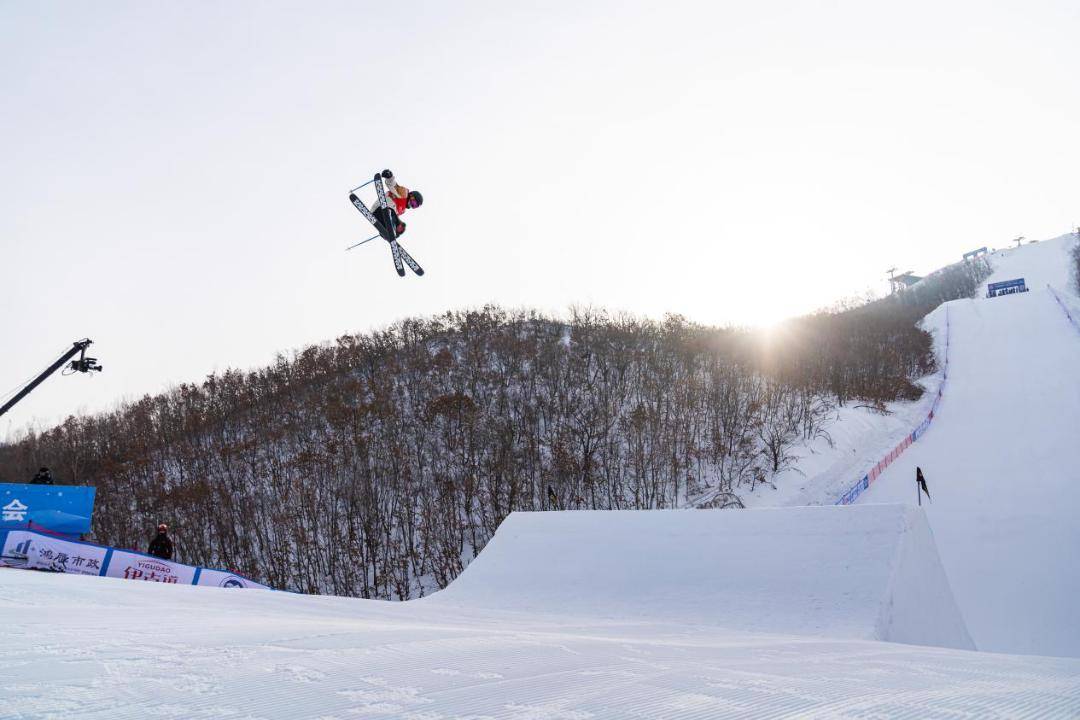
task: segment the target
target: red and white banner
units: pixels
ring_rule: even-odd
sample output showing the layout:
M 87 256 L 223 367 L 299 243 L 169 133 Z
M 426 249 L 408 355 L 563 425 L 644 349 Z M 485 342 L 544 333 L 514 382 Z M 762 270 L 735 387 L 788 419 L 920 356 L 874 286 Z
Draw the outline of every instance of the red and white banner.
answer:
M 109 577 L 169 584 L 209 586 L 236 588 L 273 589 L 238 574 L 223 570 L 200 568 L 177 562 L 164 560 L 138 552 L 121 550 L 89 543 L 67 540 L 31 530 L 0 530 L 0 566 Z
M 109 577 L 175 584 L 193 585 L 197 568 L 179 563 L 160 559 L 139 553 L 118 550 L 114 550 L 107 567 L 105 575 Z

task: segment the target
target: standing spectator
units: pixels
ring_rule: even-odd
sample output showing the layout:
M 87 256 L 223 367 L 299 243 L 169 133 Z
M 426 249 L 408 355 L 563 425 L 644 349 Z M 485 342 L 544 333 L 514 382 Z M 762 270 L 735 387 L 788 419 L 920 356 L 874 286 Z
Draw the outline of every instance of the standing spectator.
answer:
M 171 560 L 173 555 L 173 545 L 171 540 L 168 536 L 168 526 L 164 523 L 158 524 L 157 534 L 150 543 L 148 549 L 149 554 L 164 560 Z
M 33 477 L 31 484 L 40 484 L 51 485 L 55 483 L 48 467 L 41 467 L 37 473 Z

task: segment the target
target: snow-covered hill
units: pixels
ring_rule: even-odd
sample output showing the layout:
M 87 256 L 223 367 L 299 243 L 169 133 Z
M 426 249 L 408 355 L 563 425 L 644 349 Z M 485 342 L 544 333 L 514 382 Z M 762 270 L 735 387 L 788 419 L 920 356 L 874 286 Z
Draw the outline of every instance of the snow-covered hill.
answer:
M 1066 304 L 1079 304 L 1068 291 L 1068 269 L 1064 253 L 1071 243 L 1068 237 L 995 253 L 993 282 L 1024 276 L 1028 293 L 951 302 L 934 313 L 950 313 L 950 376 L 934 423 L 928 432 L 879 478 L 860 502 L 915 502 L 914 469 L 919 465 L 926 474 L 934 504 L 925 506 L 951 585 L 979 649 L 1080 657 L 1080 626 L 1076 614 L 1080 589 L 1080 463 L 1080 333 L 1070 323 L 1054 293 Z
M 832 504 L 905 436 L 926 417 L 943 382 L 948 310 L 944 306 L 927 315 L 921 326 L 934 336 L 935 351 L 940 361 L 938 372 L 918 380 L 926 393 L 916 402 L 897 401 L 887 404 L 888 414 L 881 415 L 865 405 L 850 403 L 835 410 L 832 422 L 827 425 L 829 440 L 821 437 L 794 450 L 799 462 L 774 478 L 775 488 L 764 485 L 742 497 L 747 507 L 798 506 L 813 504 Z M 1051 240 L 1029 243 L 1016 248 L 993 251 L 988 257 L 994 271 L 976 293 L 982 299 L 987 283 L 1025 276 L 1028 288 L 1044 289 L 1049 283 L 1067 303 L 1071 287 L 1069 251 L 1076 243 L 1076 234 L 1068 234 Z
M 932 394 L 945 385 L 933 425 L 859 497 L 864 507 L 622 513 L 546 513 L 511 516 L 485 551 L 448 590 L 422 600 L 394 603 L 249 590 L 235 591 L 0 569 L 0 716 L 7 718 L 310 718 L 513 719 L 817 717 L 1080 717 L 1080 625 L 1077 621 L 1080 476 L 1075 459 L 1080 421 L 1080 332 L 1069 323 L 1058 301 L 1080 311 L 1080 301 L 1066 290 L 1065 254 L 1070 238 L 995 253 L 995 281 L 1024 275 L 1031 293 L 948 303 L 925 319 L 942 354 L 948 326 L 949 371 L 924 380 Z M 770 498 L 785 503 L 825 504 L 904 434 L 930 401 L 925 398 L 876 423 L 874 415 L 845 418 L 835 429 L 836 446 L 814 457 L 804 483 Z M 925 470 L 935 504 L 916 509 L 873 503 L 915 501 L 914 465 Z M 968 630 L 980 652 L 937 646 L 969 647 Z M 987 650 L 1071 657 L 996 654 Z
M 985 283 L 998 282 L 1018 277 L 1024 277 L 1029 288 L 1043 288 L 1048 284 L 1059 290 L 1071 288 L 1071 282 L 1069 252 L 1076 242 L 1076 233 L 1070 233 L 1053 239 L 1040 242 L 1032 242 L 1014 248 L 998 250 L 990 254 L 990 260 L 995 272 Z
M 927 433 L 888 467 L 858 502 L 915 502 L 914 467 L 921 466 L 928 477 L 935 504 L 925 505 L 951 585 L 977 646 L 987 651 L 1080 656 L 1080 623 L 1073 620 L 1080 591 L 1080 568 L 1072 558 L 1080 546 L 1080 470 L 1077 463 L 1080 442 L 1080 334 L 1062 310 L 1062 304 L 1080 319 L 1080 301 L 1072 292 L 1069 252 L 1076 242 L 1075 233 L 989 254 L 994 271 L 973 299 L 946 303 L 925 318 L 922 326 L 933 334 L 942 369 L 920 381 L 928 393 L 916 403 L 890 403 L 891 415 L 879 416 L 864 408 L 843 407 L 829 429 L 835 445 L 818 441 L 775 489 L 761 488 L 746 503 L 753 506 L 831 504 L 887 453 L 925 417 L 944 381 L 946 345 L 949 353 L 949 377 L 934 421 Z M 986 284 L 1024 277 L 1028 293 L 985 299 Z

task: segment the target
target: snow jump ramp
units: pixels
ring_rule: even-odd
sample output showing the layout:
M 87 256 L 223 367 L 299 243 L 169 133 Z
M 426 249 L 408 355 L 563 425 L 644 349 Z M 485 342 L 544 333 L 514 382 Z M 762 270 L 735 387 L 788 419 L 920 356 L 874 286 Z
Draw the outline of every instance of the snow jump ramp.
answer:
M 524 512 L 510 514 L 481 553 L 454 582 L 428 600 L 471 607 L 627 621 L 646 621 L 712 625 L 748 632 L 868 639 L 966 649 L 975 649 L 950 589 L 922 509 L 903 505 L 864 505 L 845 507 L 808 507 L 740 510 Z

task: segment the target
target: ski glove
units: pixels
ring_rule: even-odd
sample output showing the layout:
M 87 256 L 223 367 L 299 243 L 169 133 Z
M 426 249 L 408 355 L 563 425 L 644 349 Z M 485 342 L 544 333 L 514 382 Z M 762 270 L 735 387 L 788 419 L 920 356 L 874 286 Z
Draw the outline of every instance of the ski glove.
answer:
M 393 176 L 392 172 L 388 169 L 384 169 L 381 174 L 381 176 L 385 179 L 389 179 L 393 177 Z

